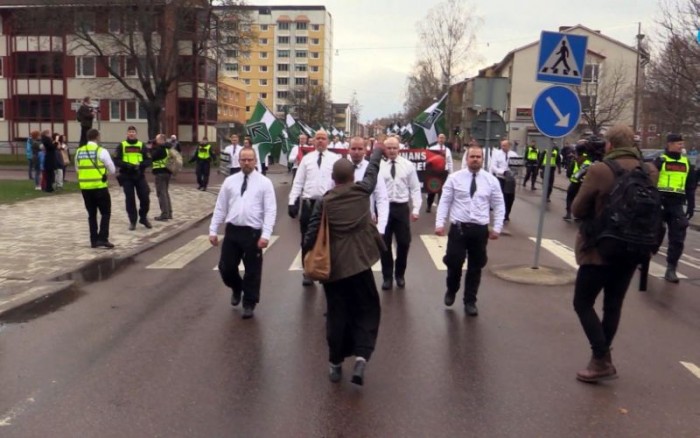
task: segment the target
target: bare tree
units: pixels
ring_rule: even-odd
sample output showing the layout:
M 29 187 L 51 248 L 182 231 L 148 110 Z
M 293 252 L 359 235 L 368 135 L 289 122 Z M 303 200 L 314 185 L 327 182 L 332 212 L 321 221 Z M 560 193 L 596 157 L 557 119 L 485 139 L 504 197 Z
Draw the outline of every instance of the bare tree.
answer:
M 250 28 L 250 20 L 241 0 L 93 0 L 89 2 L 58 0 L 39 0 L 40 7 L 19 11 L 13 24 L 28 34 L 36 34 L 36 23 L 41 21 L 48 28 L 69 34 L 68 53 L 93 58 L 109 73 L 111 79 L 97 82 L 103 93 L 106 89 L 113 95 L 120 90 L 125 97 L 134 97 L 146 114 L 149 139 L 162 131 L 163 113 L 166 101 L 181 81 L 196 84 L 205 83 L 204 90 L 191 85 L 193 120 L 206 119 L 216 122 L 216 84 L 218 71 L 217 62 L 226 50 L 246 51 L 254 35 Z
M 317 124 L 326 126 L 330 126 L 333 120 L 332 103 L 329 98 L 328 93 L 323 86 L 316 86 L 307 83 L 306 85 L 297 86 L 288 92 L 288 105 L 294 116 L 308 124 Z
M 418 60 L 415 65 L 412 72 L 407 79 L 406 101 L 404 103 L 404 113 L 408 119 L 412 119 L 439 98 L 442 93 L 440 81 L 436 75 L 432 63 L 428 60 Z
M 633 101 L 634 94 L 633 75 L 628 72 L 621 63 L 609 65 L 600 63 L 601 74 L 597 74 L 597 69 L 593 69 L 591 76 L 576 88 L 582 104 L 582 118 L 587 123 L 587 128 L 595 134 L 600 134 L 602 128 L 620 121 L 621 116 L 628 110 Z

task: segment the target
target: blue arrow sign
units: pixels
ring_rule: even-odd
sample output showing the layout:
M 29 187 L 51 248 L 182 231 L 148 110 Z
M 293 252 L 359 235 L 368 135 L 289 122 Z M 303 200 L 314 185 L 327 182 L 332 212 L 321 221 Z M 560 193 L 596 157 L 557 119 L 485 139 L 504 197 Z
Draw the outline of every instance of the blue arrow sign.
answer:
M 572 85 L 580 85 L 582 81 L 582 76 L 585 65 L 585 57 L 587 49 L 587 37 L 580 35 L 542 31 L 539 48 L 538 65 L 536 80 L 542 82 L 558 83 Z
M 542 91 L 534 101 L 532 110 L 534 123 L 539 131 L 547 137 L 556 138 L 564 137 L 571 133 L 578 125 L 581 114 L 581 106 L 579 98 L 576 93 L 567 87 L 559 86 L 552 86 Z

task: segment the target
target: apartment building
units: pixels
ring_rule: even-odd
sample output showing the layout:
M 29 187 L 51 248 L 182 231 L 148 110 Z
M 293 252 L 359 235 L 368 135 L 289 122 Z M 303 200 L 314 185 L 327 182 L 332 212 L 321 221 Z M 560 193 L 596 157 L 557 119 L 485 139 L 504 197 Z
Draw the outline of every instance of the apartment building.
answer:
M 241 81 L 224 76 L 220 76 L 218 81 L 217 94 L 218 99 L 217 118 L 219 125 L 224 124 L 245 124 L 245 111 L 247 87 Z
M 322 86 L 330 95 L 332 72 L 332 57 L 333 25 L 331 15 L 324 6 L 249 6 L 250 19 L 256 38 L 247 53 L 240 53 L 235 50 L 229 50 L 220 64 L 223 75 L 240 80 L 247 86 L 246 107 L 246 120 L 250 117 L 257 101 L 262 100 L 270 109 L 278 114 L 284 113 L 286 106 L 293 113 L 294 91 L 301 87 L 310 87 Z

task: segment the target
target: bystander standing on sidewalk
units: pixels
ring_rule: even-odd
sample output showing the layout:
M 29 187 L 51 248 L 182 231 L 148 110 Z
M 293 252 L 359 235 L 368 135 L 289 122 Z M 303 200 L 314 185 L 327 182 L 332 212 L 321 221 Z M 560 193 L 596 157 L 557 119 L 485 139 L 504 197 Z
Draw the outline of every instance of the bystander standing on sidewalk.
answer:
M 41 132 L 41 142 L 44 148 L 45 154 L 44 159 L 45 181 L 44 190 L 47 192 L 54 192 L 55 174 L 55 170 L 57 169 L 58 163 L 56 152 L 57 151 L 56 146 L 51 136 L 51 130 L 46 129 Z
M 34 175 L 35 190 L 41 190 L 41 172 L 42 170 L 40 166 L 39 155 L 40 149 L 41 151 L 40 132 L 37 130 L 33 130 L 30 135 L 31 141 L 31 149 L 32 157 L 31 162 Z
M 167 163 L 170 155 L 170 151 L 168 146 L 173 147 L 167 143 L 165 134 L 157 134 L 151 150 L 152 168 L 155 179 L 156 192 L 161 212 L 160 216 L 153 218 L 157 221 L 164 221 L 172 219 L 172 206 L 169 193 L 169 185 L 172 174 L 167 167 Z
M 26 158 L 28 162 L 28 176 L 29 180 L 33 180 L 33 160 L 32 143 L 32 139 L 31 132 L 26 141 L 25 148 L 25 152 Z

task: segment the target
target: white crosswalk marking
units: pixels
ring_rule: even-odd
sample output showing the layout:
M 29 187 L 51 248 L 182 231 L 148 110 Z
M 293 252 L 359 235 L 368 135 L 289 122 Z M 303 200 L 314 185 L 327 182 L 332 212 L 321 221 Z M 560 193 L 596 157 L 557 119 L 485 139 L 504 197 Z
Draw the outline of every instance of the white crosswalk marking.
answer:
M 575 258 L 575 253 L 573 249 L 556 240 L 550 239 L 542 239 L 542 247 L 575 269 L 579 268 Z M 649 268 L 649 275 L 659 278 L 663 278 L 665 273 L 665 267 L 651 260 Z M 678 277 L 682 279 L 687 279 L 688 277 L 680 273 L 677 273 Z M 531 241 L 536 242 L 536 237 L 530 237 Z M 665 255 L 661 252 L 658 253 Z
M 682 365 L 696 377 L 700 380 L 700 367 L 696 366 L 694 363 L 688 362 L 680 361 L 681 365 Z
M 267 251 L 277 240 L 279 236 L 272 235 L 269 240 L 268 245 L 267 247 L 263 249 L 262 254 L 263 252 L 263 256 Z M 241 261 L 239 265 L 239 271 L 244 271 L 243 262 Z M 218 271 L 218 263 L 213 269 L 213 270 Z
M 200 235 L 191 240 L 191 241 L 146 267 L 146 269 L 180 269 L 201 255 L 212 247 L 209 241 L 208 235 Z M 223 235 L 218 237 L 222 239 Z
M 684 265 L 700 270 L 700 259 L 687 254 L 683 254 L 678 262 Z M 659 254 L 665 257 L 667 256 L 667 248 L 662 246 L 659 251 Z
M 447 245 L 447 236 L 427 235 L 420 235 L 421 238 L 437 270 L 446 272 L 447 268 L 442 259 L 445 254 Z
M 291 271 L 301 271 L 303 270 L 301 254 L 301 250 L 299 250 L 296 255 L 293 261 L 288 270 Z M 381 272 L 381 262 L 377 261 L 372 267 L 372 272 Z M 392 247 L 393 249 L 393 253 L 396 254 L 396 247 L 395 243 Z

